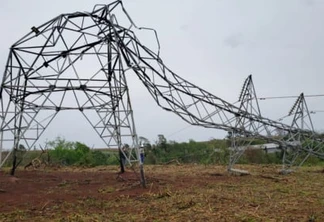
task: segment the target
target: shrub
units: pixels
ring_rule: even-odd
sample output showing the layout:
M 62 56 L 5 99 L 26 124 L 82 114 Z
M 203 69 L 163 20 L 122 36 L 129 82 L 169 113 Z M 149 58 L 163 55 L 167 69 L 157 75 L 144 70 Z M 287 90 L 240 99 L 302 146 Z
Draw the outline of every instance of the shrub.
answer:
M 48 143 L 53 149 L 49 150 L 52 162 L 61 164 L 66 165 L 78 165 L 91 166 L 106 165 L 108 156 L 100 151 L 91 151 L 89 147 L 83 143 L 77 142 L 69 142 L 59 137 L 54 141 Z M 116 161 L 113 162 L 116 163 Z
M 110 155 L 107 155 L 100 151 L 96 150 L 97 151 L 91 151 L 92 161 L 93 159 L 92 166 L 107 165 L 107 160 L 109 156 Z M 115 159 L 117 159 L 116 157 Z

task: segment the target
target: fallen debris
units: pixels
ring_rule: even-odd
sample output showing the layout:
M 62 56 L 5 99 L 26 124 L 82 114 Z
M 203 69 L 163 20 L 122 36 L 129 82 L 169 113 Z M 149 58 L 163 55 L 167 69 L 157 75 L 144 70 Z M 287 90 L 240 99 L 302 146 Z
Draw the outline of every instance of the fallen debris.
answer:
M 287 175 L 292 173 L 294 171 L 291 169 L 283 169 L 279 171 L 279 174 L 283 175 Z
M 248 171 L 244 170 L 231 168 L 230 170 L 229 168 L 229 172 L 234 175 L 241 176 L 250 175 L 250 173 Z
M 284 179 L 276 177 L 275 177 L 267 175 L 261 175 L 259 176 L 266 179 L 270 179 L 276 181 L 274 182 L 278 182 Z
M 210 173 L 210 176 L 223 176 L 223 174 L 219 173 Z
M 181 165 L 181 163 L 177 160 L 179 159 L 173 159 L 165 163 L 164 164 L 164 165 L 168 165 L 174 163 L 177 165 Z

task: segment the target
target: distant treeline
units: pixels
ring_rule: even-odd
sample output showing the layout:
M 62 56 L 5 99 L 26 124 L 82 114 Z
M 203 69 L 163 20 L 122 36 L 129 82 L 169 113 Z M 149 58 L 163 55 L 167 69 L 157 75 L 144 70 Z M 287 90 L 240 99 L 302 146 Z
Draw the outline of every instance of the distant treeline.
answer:
M 180 163 L 217 164 L 221 164 L 225 165 L 228 163 L 230 154 L 228 148 L 231 144 L 229 139 L 215 139 L 203 142 L 197 142 L 193 140 L 179 143 L 174 141 L 167 141 L 163 135 L 158 135 L 158 140 L 152 145 L 147 139 L 143 142 L 145 153 L 145 164 L 163 164 L 175 162 Z M 38 158 L 49 165 L 64 166 L 83 166 L 92 167 L 102 165 L 119 165 L 119 159 L 118 151 L 109 149 L 91 149 L 83 143 L 77 142 L 70 142 L 60 138 L 56 138 L 55 140 L 48 143 L 49 149 L 45 152 L 38 150 L 27 151 L 21 148 L 17 154 L 17 158 L 21 160 L 20 166 L 24 166 L 31 162 L 34 158 Z M 238 164 L 281 164 L 283 152 L 268 153 L 261 149 L 247 149 L 239 160 Z M 318 164 L 324 161 L 312 157 L 307 160 L 306 164 Z M 266 141 L 254 140 L 251 145 L 262 144 Z M 5 166 L 11 166 L 13 157 L 9 157 Z

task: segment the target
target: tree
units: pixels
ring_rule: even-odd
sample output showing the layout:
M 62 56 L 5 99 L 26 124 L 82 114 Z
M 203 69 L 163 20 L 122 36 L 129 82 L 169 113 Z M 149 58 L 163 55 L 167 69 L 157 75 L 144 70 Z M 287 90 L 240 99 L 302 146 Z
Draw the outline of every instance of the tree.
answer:
M 146 138 L 141 136 L 139 136 L 139 144 L 144 146 L 145 148 L 150 149 L 152 148 L 150 141 Z
M 159 134 L 158 137 L 157 145 L 159 149 L 160 148 L 163 149 L 166 153 L 167 149 L 167 140 L 164 136 L 163 134 Z

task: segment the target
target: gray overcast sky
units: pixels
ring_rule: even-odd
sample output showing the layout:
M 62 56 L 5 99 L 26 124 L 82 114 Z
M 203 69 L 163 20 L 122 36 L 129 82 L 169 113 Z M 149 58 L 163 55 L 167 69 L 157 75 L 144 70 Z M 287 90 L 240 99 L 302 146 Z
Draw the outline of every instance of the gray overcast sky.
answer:
M 137 25 L 155 28 L 158 33 L 161 45 L 161 57 L 169 68 L 182 77 L 219 97 L 231 102 L 237 101 L 243 82 L 248 75 L 252 74 L 258 97 L 292 95 L 299 95 L 302 91 L 306 94 L 324 94 L 323 86 L 324 78 L 324 66 L 322 60 L 324 56 L 324 1 L 318 0 L 202 0 L 124 0 L 124 6 Z M 59 14 L 80 11 L 91 11 L 95 4 L 105 4 L 111 1 L 61 0 L 52 1 L 34 0 L 2 0 L 0 11 L 1 39 L 0 72 L 3 73 L 10 46 L 19 39 L 29 32 L 31 27 L 41 25 Z M 189 127 L 183 130 L 187 125 L 180 118 L 157 107 L 140 82 L 133 82 L 130 87 L 137 94 L 131 94 L 138 134 L 147 138 L 154 142 L 159 134 L 164 134 L 168 140 L 185 141 L 192 139 L 199 141 L 213 138 L 223 138 L 226 133 L 218 130 L 204 129 L 197 127 Z M 64 137 L 68 140 L 85 142 L 89 146 L 102 147 L 103 144 L 87 122 L 78 112 L 73 113 L 61 112 L 41 138 L 51 140 L 59 135 Z M 260 101 L 261 111 L 268 118 L 277 119 L 287 114 L 296 99 Z M 324 110 L 323 97 L 308 99 L 309 110 Z M 316 130 L 324 130 L 322 123 L 324 119 L 324 113 L 318 113 L 312 116 Z M 149 38 L 147 44 L 151 44 Z M 141 42 L 146 44 L 145 39 Z

